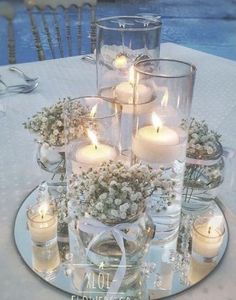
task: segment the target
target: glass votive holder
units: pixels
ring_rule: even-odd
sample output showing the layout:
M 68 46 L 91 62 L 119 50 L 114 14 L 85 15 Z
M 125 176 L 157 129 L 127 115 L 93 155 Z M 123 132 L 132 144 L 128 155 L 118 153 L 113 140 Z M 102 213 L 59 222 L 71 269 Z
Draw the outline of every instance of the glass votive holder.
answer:
M 57 213 L 54 205 L 52 203 L 46 202 L 41 202 L 34 205 L 27 210 L 27 223 L 28 227 L 31 237 L 33 243 L 38 246 L 45 246 L 53 244 L 57 241 Z
M 87 97 L 82 97 L 68 101 L 65 105 L 65 110 L 64 114 L 65 120 L 65 136 L 66 164 L 67 176 L 71 176 L 73 174 L 77 174 L 91 167 L 93 168 L 99 166 L 102 162 L 119 159 L 120 153 L 120 129 L 121 107 L 120 105 L 112 102 L 100 97 L 94 96 L 89 96 Z M 87 109 L 87 114 L 79 117 L 74 109 L 74 105 L 78 102 Z M 74 133 L 78 131 L 78 135 Z
M 60 265 L 60 256 L 59 249 L 57 243 L 47 246 L 43 247 L 34 245 L 32 245 L 32 265 L 34 270 L 38 273 L 44 278 L 49 281 L 54 279 L 56 275 Z
M 213 215 L 213 216 L 201 216 L 196 219 L 193 224 L 192 239 L 192 254 L 195 259 L 204 262 L 210 262 L 215 261 L 220 251 L 223 242 L 225 231 L 225 222 L 222 216 Z
M 131 67 L 138 61 L 149 58 L 158 58 L 160 53 L 161 20 L 143 16 L 115 16 L 101 19 L 97 21 L 97 46 L 96 50 L 97 70 L 97 85 L 99 94 L 105 96 L 117 98 L 118 101 L 125 103 L 131 99 L 132 93 L 132 87 L 130 84 L 131 80 L 129 75 Z

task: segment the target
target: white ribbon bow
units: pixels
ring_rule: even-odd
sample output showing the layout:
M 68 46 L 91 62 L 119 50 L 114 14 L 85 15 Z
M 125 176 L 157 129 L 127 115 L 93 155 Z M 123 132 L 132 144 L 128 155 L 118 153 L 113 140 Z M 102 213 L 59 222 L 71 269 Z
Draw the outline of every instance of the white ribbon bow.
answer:
M 110 299 L 117 293 L 120 287 L 126 272 L 126 253 L 124 245 L 124 240 L 130 241 L 134 241 L 137 235 L 133 232 L 131 232 L 131 235 L 128 235 L 121 230 L 127 229 L 126 230 L 132 227 L 138 227 L 138 225 L 134 223 L 124 223 L 113 226 L 106 225 L 93 218 L 81 218 L 78 225 L 80 230 L 86 233 L 95 235 L 94 237 L 90 242 L 87 248 L 87 256 L 90 249 L 103 234 L 108 233 L 112 233 L 118 245 L 121 250 L 122 254 L 121 260 L 110 287 L 108 291 L 106 296 Z

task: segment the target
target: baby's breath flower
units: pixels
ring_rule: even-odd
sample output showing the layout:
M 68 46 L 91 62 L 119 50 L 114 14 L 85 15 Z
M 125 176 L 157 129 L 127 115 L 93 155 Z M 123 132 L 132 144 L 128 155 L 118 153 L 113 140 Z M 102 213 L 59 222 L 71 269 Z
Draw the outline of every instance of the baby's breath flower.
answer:
M 146 199 L 156 190 L 161 191 L 165 194 L 170 194 L 174 189 L 174 183 L 170 180 L 162 178 L 162 171 L 156 171 L 149 167 L 138 164 L 129 167 L 121 162 L 108 161 L 103 163 L 96 169 L 90 169 L 84 172 L 80 175 L 73 175 L 69 180 L 69 188 L 71 196 L 74 199 L 79 202 L 78 209 L 103 222 L 112 223 L 119 223 L 132 218 L 138 217 L 143 211 L 146 205 Z
M 30 119 L 29 117 L 27 122 L 23 123 L 24 127 L 32 132 L 37 134 L 40 141 L 44 143 L 48 143 L 51 146 L 64 146 L 65 141 L 64 138 L 65 133 L 64 124 L 64 116 L 63 111 L 64 105 L 67 100 L 65 99 L 49 107 L 45 107 L 39 112 L 34 115 Z M 82 135 L 84 135 L 88 127 L 88 124 L 80 124 L 78 116 L 87 115 L 89 112 L 88 108 L 80 104 L 80 102 L 75 102 L 74 112 L 76 112 L 77 121 L 73 128 L 72 125 L 69 129 L 71 139 L 79 137 Z

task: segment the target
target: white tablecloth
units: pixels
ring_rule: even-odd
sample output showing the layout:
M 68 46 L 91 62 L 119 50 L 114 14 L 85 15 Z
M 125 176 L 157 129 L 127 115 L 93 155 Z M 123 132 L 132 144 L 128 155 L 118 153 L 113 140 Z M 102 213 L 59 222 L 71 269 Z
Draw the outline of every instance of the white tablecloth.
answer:
M 4 100 L 7 105 L 7 116 L 0 119 L 0 139 L 1 143 L 0 156 L 0 226 L 1 231 L 0 246 L 0 299 L 4 300 L 21 299 L 27 300 L 31 299 L 38 300 L 48 299 L 53 300 L 69 299 L 71 297 L 47 285 L 29 271 L 21 260 L 14 245 L 13 234 L 14 219 L 19 205 L 27 194 L 47 176 L 40 170 L 36 163 L 35 156 L 35 147 L 32 136 L 20 124 L 46 104 L 54 103 L 61 97 L 69 96 L 73 97 L 96 93 L 96 79 L 95 66 L 83 61 L 78 57 L 64 59 L 19 65 L 18 66 L 32 76 L 40 76 L 40 87 L 31 94 L 0 97 L 0 105 Z M 223 134 L 223 142 L 225 146 L 236 147 L 236 62 L 213 56 L 170 43 L 162 45 L 162 57 L 173 57 L 194 63 L 198 67 L 193 105 L 193 115 L 199 118 L 206 119 L 211 126 Z M 236 167 L 236 159 L 232 158 L 223 189 L 221 193 L 221 199 L 225 206 L 230 229 L 230 241 L 227 253 L 218 269 L 202 283 L 183 294 L 171 297 L 170 299 L 193 300 L 234 300 L 236 292 L 236 278 L 235 274 L 236 262 L 236 176 L 233 172 Z M 17 75 L 9 72 L 7 67 L 0 67 L 2 78 L 10 84 L 21 81 Z

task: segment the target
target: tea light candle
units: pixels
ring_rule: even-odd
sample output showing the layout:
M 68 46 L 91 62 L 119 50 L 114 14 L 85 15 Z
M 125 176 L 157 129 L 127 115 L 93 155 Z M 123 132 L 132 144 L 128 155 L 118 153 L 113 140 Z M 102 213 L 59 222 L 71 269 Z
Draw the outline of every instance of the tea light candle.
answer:
M 164 163 L 169 162 L 177 158 L 179 154 L 179 147 L 180 139 L 178 134 L 176 130 L 172 128 L 163 125 L 156 113 L 152 113 L 152 121 L 153 125 L 147 126 L 140 128 L 133 139 L 132 148 L 133 153 L 140 159 L 145 161 L 152 162 L 160 162 Z
M 32 241 L 36 244 L 47 244 L 52 242 L 56 240 L 57 234 L 57 215 L 52 207 L 49 206 L 48 202 L 44 202 L 35 205 L 27 211 L 28 225 L 28 226 L 31 236 Z
M 76 161 L 83 164 L 90 165 L 98 165 L 103 162 L 109 160 L 113 160 L 116 158 L 117 154 L 116 150 L 112 147 L 110 145 L 98 143 L 97 137 L 96 136 L 94 132 L 90 130 L 88 130 L 88 136 L 92 142 L 92 144 L 87 144 L 82 146 L 77 150 L 76 155 Z
M 129 73 L 129 81 L 125 82 L 122 82 L 115 87 L 114 91 L 114 95 L 121 103 L 126 104 L 133 104 L 134 88 L 134 67 L 131 67 Z M 152 98 L 152 92 L 151 88 L 143 84 L 137 84 L 136 90 L 137 96 L 137 103 L 142 104 L 140 103 L 145 103 L 149 102 Z
M 224 231 L 224 229 L 222 217 L 214 217 L 209 221 L 204 223 L 200 223 L 197 219 L 195 222 L 193 227 L 193 231 L 192 242 L 193 252 L 194 252 L 204 258 L 213 258 L 217 256 L 218 254 L 223 241 Z

